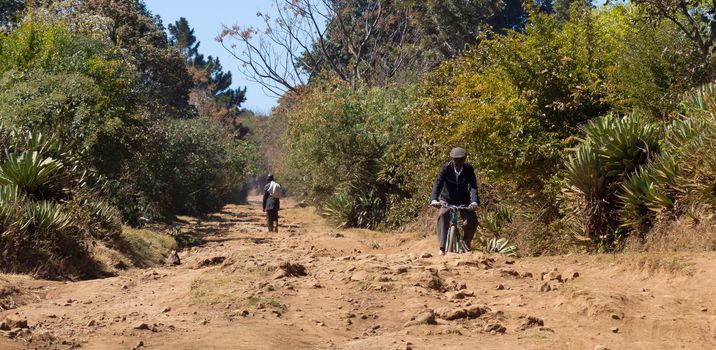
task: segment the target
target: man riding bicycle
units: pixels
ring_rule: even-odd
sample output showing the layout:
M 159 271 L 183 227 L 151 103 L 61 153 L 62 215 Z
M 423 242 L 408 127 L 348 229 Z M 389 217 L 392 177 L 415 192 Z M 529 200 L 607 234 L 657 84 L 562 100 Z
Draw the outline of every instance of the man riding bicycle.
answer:
M 443 203 L 459 206 L 468 206 L 468 209 L 459 209 L 460 215 L 463 219 L 464 240 L 467 248 L 471 249 L 471 243 L 477 227 L 477 217 L 475 211 L 480 204 L 478 192 L 476 175 L 473 167 L 466 163 L 467 153 L 465 149 L 457 147 L 452 149 L 450 153 L 451 160 L 443 165 L 434 183 L 431 198 L 431 206 L 440 208 L 437 220 L 437 230 L 440 256 L 445 254 L 445 243 L 450 224 L 450 209 L 445 207 Z

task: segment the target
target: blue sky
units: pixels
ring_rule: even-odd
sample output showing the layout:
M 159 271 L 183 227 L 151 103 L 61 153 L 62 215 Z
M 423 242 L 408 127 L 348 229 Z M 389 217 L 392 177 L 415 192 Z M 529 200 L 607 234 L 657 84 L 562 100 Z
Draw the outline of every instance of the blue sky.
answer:
M 182 17 L 186 18 L 191 26 L 195 31 L 195 35 L 200 43 L 199 52 L 206 56 L 211 55 L 215 57 L 219 57 L 224 69 L 232 71 L 234 87 L 239 86 L 247 86 L 247 100 L 244 106 L 254 111 L 269 114 L 271 109 L 276 103 L 276 99 L 263 93 L 259 84 L 254 83 L 244 80 L 239 71 L 237 61 L 214 40 L 221 30 L 223 24 L 230 26 L 236 24 L 243 26 L 251 25 L 261 27 L 263 22 L 255 16 L 257 12 L 271 13 L 273 0 L 204 0 L 200 1 L 190 0 L 145 0 L 147 7 L 153 14 L 161 16 L 165 27 Z

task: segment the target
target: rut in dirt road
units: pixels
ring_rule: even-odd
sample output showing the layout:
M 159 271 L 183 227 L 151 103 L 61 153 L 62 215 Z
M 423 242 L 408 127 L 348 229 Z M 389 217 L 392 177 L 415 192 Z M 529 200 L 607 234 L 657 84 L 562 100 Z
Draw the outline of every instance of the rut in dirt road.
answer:
M 37 297 L 1 314 L 0 319 L 27 321 L 27 328 L 17 327 L 3 332 L 0 349 L 63 349 L 77 347 L 84 349 L 293 349 L 297 348 L 352 349 L 429 349 L 433 348 L 530 349 L 664 349 L 681 348 L 702 349 L 716 346 L 715 291 L 715 265 L 712 253 L 694 257 L 674 256 L 679 265 L 668 265 L 669 260 L 647 256 L 576 256 L 514 259 L 476 254 L 433 256 L 434 237 L 413 233 L 380 233 L 364 230 L 336 230 L 329 227 L 309 208 L 300 208 L 289 200 L 282 214 L 280 233 L 267 233 L 259 204 L 255 197 L 249 205 L 229 206 L 223 211 L 182 229 L 202 239 L 199 245 L 180 251 L 181 265 L 129 271 L 115 278 L 68 283 L 30 280 L 17 276 L 8 276 L 24 287 L 23 295 Z M 667 271 L 664 266 L 681 266 Z

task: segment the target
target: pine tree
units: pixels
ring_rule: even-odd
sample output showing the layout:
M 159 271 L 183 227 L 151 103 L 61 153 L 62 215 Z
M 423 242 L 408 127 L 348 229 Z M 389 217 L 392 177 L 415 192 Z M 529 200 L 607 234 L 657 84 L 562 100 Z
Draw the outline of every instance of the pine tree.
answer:
M 196 92 L 193 104 L 202 104 L 205 108 L 198 108 L 200 112 L 211 118 L 220 119 L 226 119 L 227 115 L 231 115 L 239 111 L 241 106 L 246 100 L 246 88 L 240 88 L 232 89 L 232 72 L 224 72 L 219 58 L 210 56 L 206 57 L 198 51 L 200 43 L 194 34 L 194 30 L 189 24 L 186 18 L 182 17 L 172 24 L 167 25 L 170 36 L 170 43 L 182 53 L 190 70 L 194 72 L 194 88 Z M 214 106 L 207 108 L 206 103 Z
M 198 56 L 198 49 L 201 42 L 197 42 L 196 38 L 194 34 L 194 29 L 190 27 L 186 18 L 182 17 L 173 24 L 168 24 L 168 30 L 170 34 L 170 40 L 171 44 L 178 48 L 182 53 L 186 57 L 187 61 L 194 61 Z M 204 58 L 201 56 L 200 60 Z

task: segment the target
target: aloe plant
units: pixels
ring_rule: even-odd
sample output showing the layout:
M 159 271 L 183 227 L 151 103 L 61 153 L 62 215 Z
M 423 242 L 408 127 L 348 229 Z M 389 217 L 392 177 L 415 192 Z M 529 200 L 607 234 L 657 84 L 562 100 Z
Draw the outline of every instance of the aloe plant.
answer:
M 693 121 L 693 133 L 695 134 L 683 148 L 679 156 L 682 169 L 679 179 L 679 185 L 684 191 L 683 198 L 693 206 L 699 206 L 706 205 L 712 208 L 716 206 L 716 84 L 712 83 L 702 86 L 691 93 L 685 103 L 687 118 Z
M 614 115 L 609 115 L 591 122 L 588 126 L 583 128 L 587 136 L 587 142 L 592 143 L 603 168 L 607 179 L 616 180 L 623 180 L 638 167 L 660 152 L 662 136 L 662 132 L 657 125 L 643 120 L 635 115 L 619 118 Z
M 19 189 L 16 185 L 0 185 L 0 204 L 13 203 L 23 199 L 23 195 Z
M 505 238 L 495 238 L 488 239 L 482 250 L 486 253 L 495 253 L 503 255 L 510 257 L 517 257 L 517 249 L 514 245 L 510 245 L 510 241 Z
M 13 185 L 2 185 L 0 188 L 0 234 L 7 232 L 13 224 L 18 215 L 20 205 L 23 201 L 24 197 L 17 187 Z
M 64 165 L 58 160 L 51 158 L 45 158 L 37 151 L 28 151 L 18 154 L 8 154 L 4 163 L 0 164 L 0 185 L 15 185 L 24 193 L 29 196 L 38 199 L 49 199 L 66 191 L 66 186 L 69 179 L 64 171 Z
M 673 200 L 659 190 L 654 182 L 652 174 L 645 168 L 640 168 L 629 177 L 623 184 L 622 191 L 617 195 L 621 202 L 621 206 L 618 210 L 620 215 L 621 225 L 626 228 L 641 232 L 645 232 L 651 227 L 656 216 L 664 207 L 673 207 Z
M 688 107 L 704 112 L 712 117 L 716 116 L 716 84 L 710 83 L 711 84 L 706 84 L 696 89 L 688 95 L 686 103 Z
M 502 234 L 506 224 L 511 223 L 515 212 L 509 208 L 503 207 L 499 207 L 495 209 L 487 211 L 481 211 L 477 214 L 478 216 L 479 227 L 484 233 L 498 237 Z
M 353 204 L 347 192 L 343 190 L 337 190 L 321 207 L 321 214 L 338 227 L 346 227 L 350 225 L 351 218 L 350 218 L 353 208 Z
M 19 231 L 26 235 L 27 240 L 33 237 L 49 238 L 52 239 L 54 235 L 60 232 L 70 226 L 72 222 L 71 218 L 67 214 L 63 212 L 62 206 L 48 201 L 37 202 L 29 201 L 25 209 Z
M 633 173 L 653 159 L 660 153 L 663 132 L 657 125 L 643 121 L 635 115 L 622 117 L 609 115 L 595 120 L 583 128 L 585 137 L 577 148 L 573 149 L 565 163 L 565 185 L 563 191 L 563 200 L 567 203 L 574 216 L 583 218 L 583 232 L 592 242 L 594 247 L 604 247 L 609 251 L 617 242 L 616 231 L 621 224 L 618 211 L 627 198 L 620 198 L 624 191 L 623 185 Z M 638 194 L 640 184 L 635 177 L 632 188 L 634 195 Z

